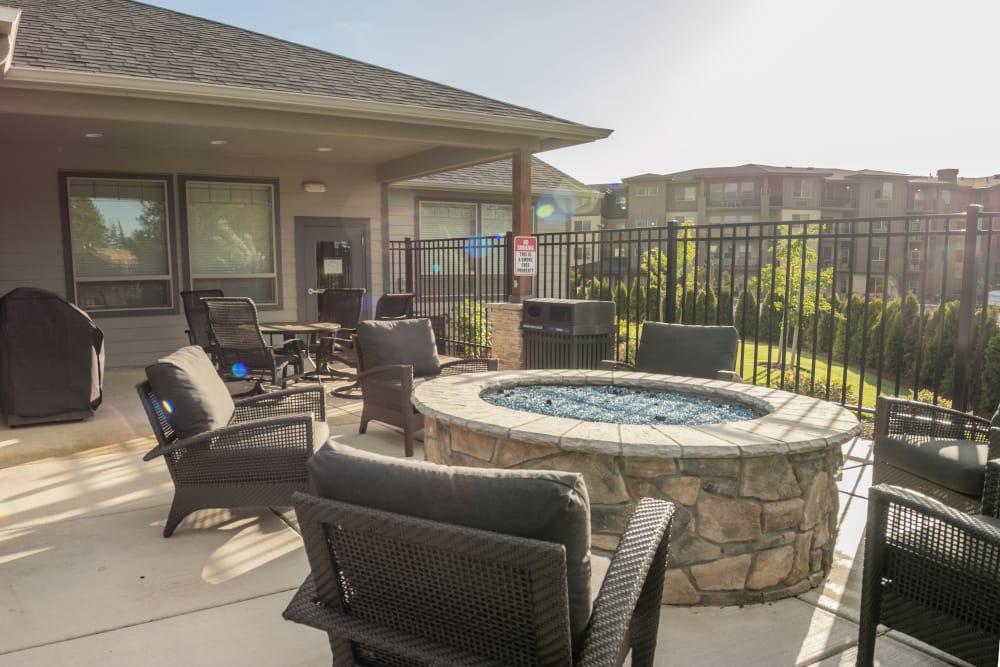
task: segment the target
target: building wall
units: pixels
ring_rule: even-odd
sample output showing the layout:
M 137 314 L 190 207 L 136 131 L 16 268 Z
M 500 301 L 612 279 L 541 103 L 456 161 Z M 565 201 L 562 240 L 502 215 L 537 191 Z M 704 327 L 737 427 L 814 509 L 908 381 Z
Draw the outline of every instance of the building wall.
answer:
M 36 286 L 66 296 L 66 270 L 63 257 L 63 235 L 59 197 L 59 170 L 231 177 L 277 178 L 279 198 L 281 309 L 261 311 L 263 321 L 296 320 L 299 295 L 295 279 L 295 216 L 370 218 L 370 293 L 382 294 L 381 210 L 379 185 L 375 182 L 373 165 L 278 160 L 262 156 L 234 156 L 226 154 L 106 150 L 91 148 L 76 149 L 44 144 L 0 145 L 0 249 L 0 295 L 18 286 Z M 178 302 L 177 313 L 151 316 L 111 316 L 93 313 L 96 322 L 104 331 L 108 366 L 143 366 L 187 343 L 185 318 Z M 325 182 L 327 193 L 304 193 L 301 185 L 304 180 Z M 181 194 L 174 179 L 173 225 L 178 239 L 180 235 L 177 199 Z M 178 278 L 184 277 L 186 257 L 179 256 Z

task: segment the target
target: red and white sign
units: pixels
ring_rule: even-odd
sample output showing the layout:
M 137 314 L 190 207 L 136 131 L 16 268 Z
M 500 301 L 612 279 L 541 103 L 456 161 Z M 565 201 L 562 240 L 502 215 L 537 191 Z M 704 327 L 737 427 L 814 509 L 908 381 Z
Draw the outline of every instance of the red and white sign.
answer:
M 513 272 L 515 276 L 532 276 L 536 274 L 537 268 L 537 238 L 530 236 L 516 236 L 514 239 L 514 270 Z

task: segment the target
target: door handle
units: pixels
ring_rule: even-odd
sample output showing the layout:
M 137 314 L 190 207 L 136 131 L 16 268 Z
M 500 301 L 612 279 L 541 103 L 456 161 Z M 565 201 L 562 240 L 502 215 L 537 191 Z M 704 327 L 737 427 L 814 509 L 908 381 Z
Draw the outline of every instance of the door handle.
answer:
M 322 289 L 318 289 L 308 288 L 307 290 L 307 294 L 310 295 L 314 295 L 322 293 L 326 290 Z

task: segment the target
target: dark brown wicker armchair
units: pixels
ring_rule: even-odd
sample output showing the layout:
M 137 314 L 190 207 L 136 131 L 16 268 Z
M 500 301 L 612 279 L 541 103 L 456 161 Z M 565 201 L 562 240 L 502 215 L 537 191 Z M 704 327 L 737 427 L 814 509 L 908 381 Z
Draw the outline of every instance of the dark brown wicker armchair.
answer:
M 987 460 L 1000 457 L 1000 429 L 991 429 L 989 420 L 940 406 L 887 396 L 877 398 L 873 446 L 873 484 L 885 483 L 917 490 L 957 509 L 969 512 L 979 511 Z
M 183 518 L 199 508 L 290 506 L 292 492 L 309 490 L 306 463 L 314 449 L 328 440 L 329 429 L 326 423 L 325 395 L 321 386 L 302 386 L 234 401 L 200 347 L 192 346 L 178 351 L 146 369 L 148 380 L 135 386 L 158 444 L 142 458 L 147 461 L 163 456 L 176 489 L 163 533 L 168 538 Z M 153 383 L 160 387 L 160 393 L 153 389 Z
M 256 306 L 251 299 L 244 297 L 201 298 L 207 312 L 212 335 L 218 346 L 218 360 L 223 373 L 228 373 L 236 377 L 256 377 L 271 384 L 284 387 L 291 381 L 298 379 L 305 370 L 301 354 L 295 350 L 288 352 L 274 350 L 266 343 L 260 330 Z
M 365 433 L 370 420 L 380 421 L 403 429 L 406 457 L 414 454 L 414 434 L 423 427 L 423 416 L 412 407 L 411 398 L 414 383 L 440 376 L 472 372 L 494 371 L 498 369 L 498 359 L 461 359 L 442 364 L 438 358 L 435 339 L 430 320 L 422 318 L 359 322 L 355 345 L 358 357 L 358 381 L 361 387 L 363 403 L 359 432 Z
M 315 342 L 316 364 L 319 372 L 329 376 L 352 380 L 356 378 L 356 373 L 343 371 L 329 367 L 331 363 L 337 361 L 351 368 L 357 368 L 357 359 L 352 339 L 361 316 L 363 299 L 366 292 L 365 288 L 329 288 L 317 295 L 318 301 L 319 320 L 323 322 L 333 322 L 339 324 L 340 328 L 335 335 L 320 338 Z
M 413 315 L 413 304 L 415 296 L 413 293 L 388 293 L 381 296 L 378 301 L 375 308 L 374 319 L 392 319 L 411 318 Z
M 634 365 L 610 360 L 600 362 L 600 368 L 604 370 L 621 370 L 666 374 L 741 382 L 742 378 L 735 372 L 739 340 L 737 330 L 731 326 L 673 324 L 656 322 L 645 322 L 643 327 Z
M 872 666 L 878 623 L 905 633 L 975 665 L 984 667 L 997 665 L 1000 640 L 1000 478 L 1000 459 L 988 462 L 983 499 L 983 515 L 969 515 L 912 490 L 882 484 L 872 488 L 869 495 L 869 513 L 867 526 L 857 666 Z
M 634 667 L 653 666 L 670 531 L 676 509 L 674 504 L 644 497 L 635 508 L 596 598 L 591 603 L 589 505 L 585 487 L 578 474 L 543 471 L 496 471 L 452 467 L 395 459 L 400 463 L 351 462 L 362 457 L 346 453 L 329 460 L 330 480 L 317 479 L 317 463 L 334 450 L 323 450 L 310 463 L 316 495 L 295 494 L 295 506 L 311 570 L 285 611 L 284 618 L 328 632 L 334 665 L 572 665 L 609 666 L 621 664 L 629 650 Z
M 201 299 L 205 297 L 224 297 L 224 292 L 219 289 L 211 289 L 207 290 L 185 290 L 180 292 L 185 315 L 188 325 L 187 333 L 191 344 L 203 347 L 208 353 L 214 357 L 216 347 L 209 324 L 207 311 Z

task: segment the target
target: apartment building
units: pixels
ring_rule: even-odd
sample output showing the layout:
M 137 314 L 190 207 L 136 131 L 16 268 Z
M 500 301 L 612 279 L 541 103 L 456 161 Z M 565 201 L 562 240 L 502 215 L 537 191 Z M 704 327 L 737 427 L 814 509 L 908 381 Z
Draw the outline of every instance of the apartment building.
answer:
M 868 237 L 861 244 L 846 238 L 823 240 L 817 247 L 821 265 L 835 269 L 834 288 L 839 293 L 855 292 L 893 295 L 909 291 L 939 294 L 961 274 L 961 247 L 940 247 L 940 239 L 922 240 L 922 231 L 939 231 L 949 222 L 933 219 L 908 221 L 913 237 L 886 234 L 890 225 L 903 224 L 878 218 L 927 214 L 960 214 L 971 204 L 982 204 L 985 211 L 1000 211 L 1000 174 L 981 178 L 959 178 L 957 169 L 941 169 L 933 176 L 916 176 L 897 172 L 748 164 L 734 167 L 715 167 L 664 174 L 647 173 L 622 179 L 626 192 L 615 191 L 615 199 L 627 201 L 627 227 L 663 227 L 670 219 L 700 225 L 720 225 L 729 230 L 739 229 L 740 223 L 842 219 L 860 219 L 850 232 Z M 713 262 L 723 270 L 738 266 L 755 273 L 761 264 L 760 243 L 722 243 L 706 249 L 719 255 Z M 904 258 L 905 266 L 893 267 L 893 285 L 885 285 L 885 263 L 888 257 Z M 747 225 L 751 235 L 760 233 L 759 225 Z M 703 237 L 710 235 L 703 229 L 698 233 Z M 946 253 L 951 261 L 940 261 Z

